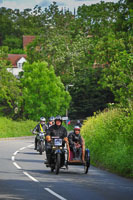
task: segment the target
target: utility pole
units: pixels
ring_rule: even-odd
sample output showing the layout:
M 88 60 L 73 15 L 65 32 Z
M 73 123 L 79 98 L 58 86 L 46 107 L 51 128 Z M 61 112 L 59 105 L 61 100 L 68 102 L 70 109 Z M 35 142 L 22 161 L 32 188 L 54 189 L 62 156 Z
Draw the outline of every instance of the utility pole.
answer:
M 69 84 L 67 84 L 66 86 L 66 90 L 67 92 L 69 87 L 73 87 L 75 85 Z M 68 109 L 66 109 L 66 124 L 67 126 L 68 113 Z

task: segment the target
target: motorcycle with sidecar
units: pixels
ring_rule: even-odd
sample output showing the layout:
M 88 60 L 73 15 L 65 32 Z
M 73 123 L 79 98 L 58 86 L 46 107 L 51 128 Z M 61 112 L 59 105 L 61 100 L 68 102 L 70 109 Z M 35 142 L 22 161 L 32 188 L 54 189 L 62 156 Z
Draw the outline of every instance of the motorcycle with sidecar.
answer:
M 74 157 L 74 155 L 72 151 L 69 146 L 69 142 L 67 141 L 64 146 L 64 140 L 56 136 L 53 137 L 51 137 L 51 144 L 50 142 L 51 147 L 50 160 L 48 164 L 46 164 L 46 167 L 50 167 L 51 168 L 51 172 L 55 171 L 55 174 L 58 174 L 60 169 L 68 169 L 68 166 L 71 165 L 80 165 L 84 166 L 84 173 L 87 174 L 90 166 L 90 154 L 89 149 L 85 149 L 85 143 L 83 137 L 82 140 L 82 154 L 81 159 L 77 160 L 73 159 Z

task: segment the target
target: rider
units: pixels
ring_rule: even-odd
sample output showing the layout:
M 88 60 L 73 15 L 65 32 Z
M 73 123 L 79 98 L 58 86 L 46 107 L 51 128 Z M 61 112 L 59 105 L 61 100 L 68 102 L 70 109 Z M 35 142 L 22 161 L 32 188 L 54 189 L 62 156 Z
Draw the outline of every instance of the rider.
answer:
M 74 156 L 74 160 L 81 160 L 82 150 L 82 139 L 80 133 L 80 128 L 79 126 L 75 126 L 74 129 L 74 131 L 69 134 L 68 139 L 70 147 L 70 148 L 73 152 Z
M 53 124 L 54 126 L 54 122 L 55 118 L 53 116 L 49 118 L 49 122 L 47 124 L 48 128 L 52 126 Z
M 45 125 L 46 119 L 43 117 L 40 118 L 40 123 L 36 125 L 37 126 L 33 129 L 32 133 L 35 134 L 41 132 L 46 132 L 47 128 L 48 128 L 46 124 Z M 37 150 L 37 136 L 36 134 L 35 141 L 35 148 L 33 149 Z
M 82 125 L 81 123 L 80 120 L 77 120 L 76 126 L 79 126 L 81 129 Z
M 44 163 L 46 163 L 44 164 L 50 163 L 51 153 L 51 143 L 50 145 L 51 140 L 51 136 L 60 136 L 58 137 L 64 139 L 65 142 L 67 142 L 67 131 L 65 127 L 63 126 L 62 125 L 62 119 L 60 115 L 59 115 L 55 117 L 55 124 L 48 129 L 47 128 L 46 135 L 46 151 L 47 161 L 46 159 Z

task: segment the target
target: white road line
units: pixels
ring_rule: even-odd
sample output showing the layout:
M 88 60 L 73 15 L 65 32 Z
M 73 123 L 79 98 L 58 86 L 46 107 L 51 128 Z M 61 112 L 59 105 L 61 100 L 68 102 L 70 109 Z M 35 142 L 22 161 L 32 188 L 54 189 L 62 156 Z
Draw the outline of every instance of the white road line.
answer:
M 19 151 L 15 151 L 17 152 L 13 153 L 14 157 Z
M 26 172 L 22 172 L 32 180 L 35 182 L 39 182 L 39 181 L 30 175 Z
M 66 199 L 53 191 L 52 190 L 48 188 L 43 188 L 50 193 L 58 198 L 58 199 L 63 200 L 68 200 Z
M 15 156 L 12 156 L 12 161 L 16 160 L 15 159 Z
M 28 147 L 32 147 L 34 144 L 30 145 L 26 146 Z
M 19 169 L 21 169 L 21 167 L 15 162 L 12 163 Z
M 19 149 L 20 151 L 25 149 L 27 147 L 23 147 Z

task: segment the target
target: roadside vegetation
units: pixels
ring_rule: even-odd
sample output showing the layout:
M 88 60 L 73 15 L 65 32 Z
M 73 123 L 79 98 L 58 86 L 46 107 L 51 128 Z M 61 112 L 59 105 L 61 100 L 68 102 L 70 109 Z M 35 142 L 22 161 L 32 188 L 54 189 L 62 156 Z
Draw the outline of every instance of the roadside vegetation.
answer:
M 32 136 L 31 129 L 33 129 L 37 123 L 31 120 L 21 121 L 14 121 L 11 119 L 9 119 L 5 117 L 0 117 L 0 138 L 18 137 L 23 136 L 31 136 L 31 134 Z
M 33 129 L 39 122 L 34 121 L 30 120 L 24 120 L 26 121 L 22 120 L 16 121 L 9 118 L 4 117 L 0 117 L 0 138 L 6 138 L 15 137 L 30 136 L 32 135 L 31 130 L 33 130 Z M 68 131 L 72 130 L 73 128 L 73 126 L 71 125 L 66 125 L 64 121 L 63 123 L 63 127 L 64 125 Z
M 96 166 L 99 167 L 103 168 L 116 173 L 123 176 L 129 177 L 133 177 L 133 122 L 133 111 L 132 113 L 128 113 L 119 109 L 110 109 L 96 115 L 92 117 L 90 117 L 86 120 L 84 122 L 81 133 L 84 138 L 86 143 L 86 148 L 87 146 L 90 150 L 91 158 L 91 163 Z

